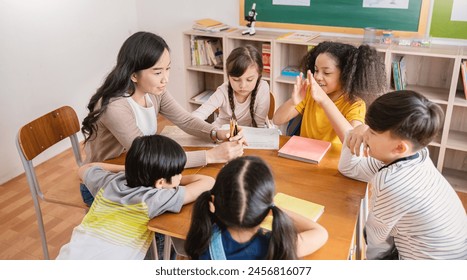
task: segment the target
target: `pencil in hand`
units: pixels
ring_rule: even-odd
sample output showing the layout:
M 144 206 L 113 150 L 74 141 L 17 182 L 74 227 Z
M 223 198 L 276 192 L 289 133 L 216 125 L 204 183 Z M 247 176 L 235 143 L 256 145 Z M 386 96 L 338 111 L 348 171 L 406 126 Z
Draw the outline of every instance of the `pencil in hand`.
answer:
M 237 121 L 233 118 L 231 118 L 230 121 L 230 137 L 233 137 L 237 135 L 238 133 L 238 128 Z

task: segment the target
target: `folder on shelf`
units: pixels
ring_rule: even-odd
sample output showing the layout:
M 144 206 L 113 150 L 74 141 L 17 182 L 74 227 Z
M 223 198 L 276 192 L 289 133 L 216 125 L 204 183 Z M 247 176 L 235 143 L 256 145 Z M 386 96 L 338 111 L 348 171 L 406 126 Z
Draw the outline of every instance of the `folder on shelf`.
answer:
M 209 27 L 223 24 L 222 22 L 209 18 L 203 18 L 205 19 L 196 20 L 195 23 L 200 25 L 202 26 Z
M 191 101 L 192 103 L 201 105 L 209 99 L 215 91 L 213 90 L 206 90 L 202 92 L 191 98 Z
M 293 135 L 287 142 L 278 152 L 278 156 L 287 158 L 316 164 L 320 162 L 331 146 L 331 143 L 326 141 L 303 137 Z
M 463 85 L 464 89 L 465 97 L 467 100 L 467 60 L 463 60 L 460 65 L 461 69 Z
M 294 212 L 303 216 L 311 220 L 316 222 L 323 213 L 325 206 L 305 200 L 301 199 L 282 193 L 277 193 L 274 198 L 274 204 L 281 209 L 285 209 L 289 211 Z M 272 229 L 272 223 L 273 219 L 272 215 L 268 215 L 265 219 L 260 226 L 265 229 L 270 230 Z
M 287 33 L 278 37 L 277 40 L 291 41 L 294 42 L 308 42 L 317 37 L 321 34 L 319 33 L 311 33 L 293 32 L 289 32 L 291 33 Z

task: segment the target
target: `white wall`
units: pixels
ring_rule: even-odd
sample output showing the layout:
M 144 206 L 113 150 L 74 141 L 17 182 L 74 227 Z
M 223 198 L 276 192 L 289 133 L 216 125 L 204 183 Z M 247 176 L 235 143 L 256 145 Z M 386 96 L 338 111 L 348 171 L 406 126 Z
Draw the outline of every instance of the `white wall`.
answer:
M 113 65 L 119 48 L 123 41 L 136 30 L 137 25 L 135 0 L 118 0 L 0 0 L 0 94 L 1 98 L 0 121 L 0 184 L 24 172 L 15 145 L 15 139 L 18 129 L 27 122 L 62 105 L 71 105 L 77 112 L 81 122 L 87 112 L 85 108 L 89 99 Z M 57 149 L 52 149 L 38 159 L 38 163 L 70 146 L 68 140 Z
M 157 34 L 164 38 L 171 49 L 171 54 L 172 64 L 169 84 L 168 89 L 178 102 L 184 106 L 186 105 L 185 94 L 185 72 L 184 70 L 182 34 L 185 30 L 190 30 L 192 25 L 195 20 L 203 18 L 212 18 L 232 26 L 238 26 L 239 18 L 239 0 L 172 0 L 168 1 L 140 0 L 136 0 L 138 13 L 137 12 L 138 26 L 141 30 L 149 31 Z
M 86 106 L 89 99 L 114 65 L 118 51 L 124 40 L 131 34 L 140 30 L 153 32 L 163 37 L 171 47 L 172 61 L 171 81 L 168 88 L 178 101 L 183 105 L 185 88 L 183 67 L 182 32 L 189 29 L 196 18 L 211 17 L 232 25 L 238 25 L 239 4 L 238 0 L 170 0 L 0 0 L 0 94 L 1 98 L 0 123 L 0 184 L 5 182 L 24 172 L 15 145 L 15 139 L 18 129 L 26 123 L 62 105 L 71 105 L 76 111 L 81 122 L 87 113 Z M 38 158 L 37 164 L 57 154 L 70 146 L 69 141 L 65 141 L 57 148 L 52 148 Z

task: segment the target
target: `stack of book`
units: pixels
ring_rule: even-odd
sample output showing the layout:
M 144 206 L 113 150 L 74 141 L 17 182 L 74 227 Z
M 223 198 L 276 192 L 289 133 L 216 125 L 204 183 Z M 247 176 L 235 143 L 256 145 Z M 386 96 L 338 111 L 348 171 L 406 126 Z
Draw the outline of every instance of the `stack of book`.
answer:
M 277 38 L 279 40 L 295 42 L 308 42 L 317 37 L 321 34 L 317 33 L 309 33 L 295 32 L 291 32 L 280 36 Z
M 191 49 L 191 57 L 192 65 L 195 66 L 205 65 L 214 66 L 215 68 L 222 69 L 223 67 L 223 53 L 221 39 L 219 38 L 206 37 L 192 36 L 190 41 Z
M 278 156 L 305 162 L 318 164 L 330 148 L 332 143 L 325 141 L 293 135 L 283 146 L 278 152 Z
M 208 18 L 204 19 L 196 20 L 192 27 L 194 30 L 208 32 L 214 33 L 229 29 L 230 27 L 227 25 L 221 22 Z
M 300 75 L 300 70 L 298 66 L 288 66 L 283 69 L 282 68 L 281 74 L 282 76 L 286 76 L 295 77 Z
M 270 73 L 271 69 L 270 59 L 271 55 L 271 44 L 269 43 L 263 43 L 262 46 L 262 57 L 263 67 L 263 71 L 267 73 Z
M 206 90 L 191 98 L 191 103 L 201 105 L 209 99 L 214 92 L 214 90 Z
M 401 57 L 396 57 L 394 61 L 392 63 L 393 81 L 393 85 L 395 90 L 405 90 L 407 85 L 406 60 L 404 56 Z

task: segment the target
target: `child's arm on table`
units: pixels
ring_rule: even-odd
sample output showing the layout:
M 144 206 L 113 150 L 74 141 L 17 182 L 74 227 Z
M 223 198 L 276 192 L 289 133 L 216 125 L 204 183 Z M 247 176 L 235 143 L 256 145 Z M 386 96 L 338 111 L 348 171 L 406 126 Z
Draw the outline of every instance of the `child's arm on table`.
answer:
M 323 246 L 326 242 L 328 238 L 328 234 L 326 229 L 317 223 L 301 215 L 294 212 L 282 209 L 291 219 L 296 229 L 298 234 L 297 243 L 297 257 L 303 257 L 310 254 L 314 252 Z
M 106 163 L 98 162 L 94 162 L 92 163 L 88 163 L 81 166 L 78 171 L 78 174 L 81 180 L 85 179 L 84 178 L 85 172 L 90 168 L 96 166 L 98 166 L 107 171 L 116 173 L 125 170 L 125 166 L 123 165 L 110 164 Z
M 211 189 L 214 185 L 215 181 L 212 177 L 204 175 L 196 174 L 191 175 L 186 175 L 181 178 L 180 184 L 185 187 L 185 194 L 183 203 L 186 204 L 193 202 L 200 194 Z

